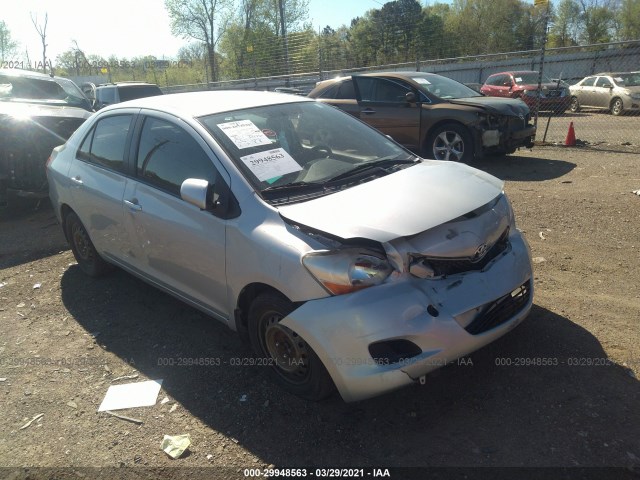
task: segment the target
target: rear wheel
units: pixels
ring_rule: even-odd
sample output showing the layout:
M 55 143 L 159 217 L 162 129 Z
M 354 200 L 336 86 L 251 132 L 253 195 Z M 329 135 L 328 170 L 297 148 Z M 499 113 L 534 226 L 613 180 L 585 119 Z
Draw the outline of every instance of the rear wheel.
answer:
M 612 115 L 618 116 L 622 114 L 623 112 L 623 103 L 621 99 L 619 98 L 615 98 L 611 103 L 610 107 Z
M 474 149 L 471 135 L 467 129 L 461 125 L 450 123 L 436 128 L 429 136 L 425 150 L 425 154 L 428 158 L 432 158 L 438 160 L 443 160 L 470 163 L 474 157 Z
M 104 261 L 97 252 L 85 228 L 78 217 L 74 212 L 70 212 L 65 219 L 65 228 L 70 245 L 75 258 L 82 271 L 88 275 L 94 277 L 100 276 L 111 269 L 111 265 Z
M 250 341 L 253 349 L 258 356 L 264 360 L 263 364 L 269 366 L 274 378 L 279 385 L 289 392 L 308 400 L 318 401 L 330 395 L 335 388 L 330 376 L 319 358 L 307 343 L 297 333 L 285 326 L 279 322 L 295 309 L 294 305 L 289 301 L 281 296 L 269 293 L 258 296 L 251 305 L 248 316 L 248 322 Z
M 571 97 L 570 110 L 575 113 L 579 112 L 580 108 L 580 106 L 579 101 L 577 97 Z

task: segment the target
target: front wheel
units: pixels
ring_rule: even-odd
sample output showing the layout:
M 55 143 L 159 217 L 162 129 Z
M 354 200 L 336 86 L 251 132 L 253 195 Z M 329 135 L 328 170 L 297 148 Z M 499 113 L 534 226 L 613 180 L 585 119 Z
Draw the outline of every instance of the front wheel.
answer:
M 95 277 L 102 275 L 111 269 L 111 265 L 104 261 L 97 252 L 85 228 L 78 217 L 74 212 L 70 212 L 65 219 L 65 228 L 68 240 L 75 258 L 79 266 L 84 273 L 90 276 Z
M 330 376 L 320 359 L 306 342 L 295 332 L 279 322 L 295 309 L 294 305 L 282 296 L 271 294 L 264 294 L 257 297 L 252 303 L 248 313 L 248 322 L 250 341 L 254 352 L 269 366 L 275 380 L 283 388 L 289 392 L 308 400 L 317 401 L 324 399 L 332 393 L 335 388 Z
M 623 103 L 621 99 L 620 98 L 616 98 L 612 101 L 611 106 L 611 113 L 616 116 L 622 115 L 623 111 Z
M 469 163 L 474 159 L 474 149 L 471 135 L 467 129 L 460 125 L 451 123 L 443 125 L 435 129 L 429 136 L 427 141 L 426 152 L 427 158 L 432 158 L 438 160 L 442 160 Z

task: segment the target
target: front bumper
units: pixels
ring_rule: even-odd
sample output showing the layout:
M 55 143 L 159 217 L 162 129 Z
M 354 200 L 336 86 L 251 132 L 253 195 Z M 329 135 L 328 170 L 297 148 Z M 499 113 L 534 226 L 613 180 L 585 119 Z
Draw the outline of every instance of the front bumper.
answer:
M 300 334 L 314 350 L 326 367 L 343 399 L 347 401 L 362 400 L 412 383 L 425 374 L 476 350 L 502 336 L 521 322 L 530 311 L 533 297 L 531 264 L 528 245 L 520 233 L 516 232 L 510 236 L 510 248 L 482 271 L 466 273 L 438 279 L 405 278 L 351 294 L 308 301 L 285 318 L 282 323 Z M 467 332 L 474 315 L 479 316 L 496 300 L 507 296 L 521 285 L 527 285 L 530 293 L 516 311 L 506 313 L 496 326 L 475 334 Z M 418 346 L 422 353 L 406 361 L 388 364 L 374 361 L 369 351 L 369 345 L 376 342 L 401 339 L 409 341 Z

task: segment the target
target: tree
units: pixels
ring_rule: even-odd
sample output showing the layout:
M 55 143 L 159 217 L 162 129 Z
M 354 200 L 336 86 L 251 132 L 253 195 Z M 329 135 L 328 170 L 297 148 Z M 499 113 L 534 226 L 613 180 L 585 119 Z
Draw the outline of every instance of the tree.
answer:
M 616 0 L 579 0 L 580 4 L 583 29 L 582 33 L 583 41 L 588 44 L 608 42 L 612 39 L 611 31 L 615 20 Z
M 47 71 L 47 62 L 46 49 L 48 45 L 46 43 L 46 32 L 48 20 L 48 13 L 45 13 L 44 21 L 44 25 L 38 24 L 37 15 L 31 14 L 31 19 L 34 26 L 37 32 L 41 39 L 42 47 L 42 64 L 43 72 L 46 73 Z
M 0 62 L 4 62 L 9 60 L 12 56 L 16 54 L 18 49 L 18 43 L 12 40 L 11 34 L 9 29 L 4 21 L 0 21 Z
M 192 38 L 203 43 L 207 50 L 211 81 L 217 81 L 217 76 L 215 50 L 218 43 L 225 31 L 230 18 L 230 9 L 233 3 L 229 0 L 165 0 L 165 6 L 171 20 L 171 30 L 174 35 L 178 35 L 184 38 Z
M 576 0 L 561 0 L 557 7 L 552 20 L 553 24 L 550 31 L 549 40 L 550 46 L 555 47 L 560 47 L 577 45 L 580 31 L 580 20 L 581 10 L 580 6 Z
M 622 4 L 619 12 L 620 36 L 622 40 L 632 40 L 640 38 L 640 0 L 622 0 Z

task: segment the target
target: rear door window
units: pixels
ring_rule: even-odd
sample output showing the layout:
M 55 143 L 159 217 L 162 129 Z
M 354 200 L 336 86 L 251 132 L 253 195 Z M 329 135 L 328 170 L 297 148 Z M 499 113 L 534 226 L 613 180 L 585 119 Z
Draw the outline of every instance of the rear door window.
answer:
M 79 159 L 110 169 L 118 171 L 124 171 L 124 165 L 125 149 L 127 142 L 133 116 L 131 115 L 115 115 L 99 120 L 91 131 L 84 140 L 78 154 Z

